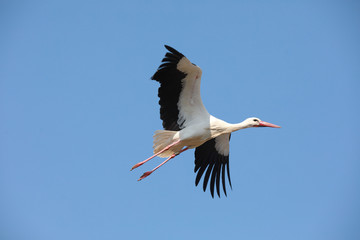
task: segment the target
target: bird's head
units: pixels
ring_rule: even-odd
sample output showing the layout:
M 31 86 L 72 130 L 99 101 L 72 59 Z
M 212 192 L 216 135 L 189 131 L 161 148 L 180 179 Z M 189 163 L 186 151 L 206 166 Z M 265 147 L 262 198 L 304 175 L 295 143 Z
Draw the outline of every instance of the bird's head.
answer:
M 280 128 L 280 126 L 266 122 L 262 121 L 258 118 L 254 117 L 250 117 L 252 118 L 249 118 L 245 120 L 245 124 L 249 127 L 267 127 Z

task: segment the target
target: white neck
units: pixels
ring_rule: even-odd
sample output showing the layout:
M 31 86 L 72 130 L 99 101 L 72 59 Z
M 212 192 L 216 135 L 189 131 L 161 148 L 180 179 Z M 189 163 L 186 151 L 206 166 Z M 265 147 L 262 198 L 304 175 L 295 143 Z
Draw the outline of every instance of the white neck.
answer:
M 248 128 L 250 127 L 248 123 L 247 124 L 246 120 L 240 123 L 234 124 L 230 124 L 230 131 L 233 132 L 243 129 Z

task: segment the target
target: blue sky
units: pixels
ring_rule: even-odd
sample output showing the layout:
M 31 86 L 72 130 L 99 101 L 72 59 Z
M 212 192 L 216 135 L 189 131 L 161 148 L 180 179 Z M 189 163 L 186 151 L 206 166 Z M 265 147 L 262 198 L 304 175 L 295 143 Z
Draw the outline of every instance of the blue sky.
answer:
M 359 1 L 107 1 L 10 1 L 1 3 L 0 28 L 0 238 L 12 240 L 109 239 L 295 239 L 319 240 L 326 239 L 360 239 L 360 154 L 359 141 L 360 17 Z M 152 155 L 152 133 L 161 127 L 157 94 L 158 83 L 150 80 L 165 53 L 164 43 L 174 47 L 202 68 L 202 98 L 210 113 L 233 124 L 252 116 L 280 125 L 281 129 L 246 129 L 233 134 L 230 143 L 230 161 L 233 189 L 226 198 L 211 198 L 210 193 L 194 186 L 195 179 L 193 150 L 184 152 L 142 182 L 136 181 L 141 174 L 160 163 L 162 159 L 155 159 L 130 173 L 132 165 Z

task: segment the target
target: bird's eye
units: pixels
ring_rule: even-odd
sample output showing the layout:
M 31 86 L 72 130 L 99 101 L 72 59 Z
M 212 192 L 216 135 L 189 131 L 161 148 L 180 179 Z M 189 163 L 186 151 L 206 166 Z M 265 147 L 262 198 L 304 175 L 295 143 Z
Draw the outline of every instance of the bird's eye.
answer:
M 257 121 L 259 120 L 255 119 L 252 121 L 259 122 Z

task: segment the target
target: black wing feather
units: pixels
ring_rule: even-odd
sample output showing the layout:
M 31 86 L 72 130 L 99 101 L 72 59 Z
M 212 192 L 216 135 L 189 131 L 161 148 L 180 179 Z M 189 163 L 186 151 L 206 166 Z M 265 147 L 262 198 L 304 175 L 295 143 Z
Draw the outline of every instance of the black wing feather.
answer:
M 212 163 L 209 163 L 205 176 L 204 175 L 203 188 L 203 189 L 205 193 L 206 189 L 210 175 L 214 165 L 214 162 L 210 162 Z
M 225 165 L 223 164 L 221 165 L 222 171 L 222 180 L 223 190 L 226 197 L 227 195 L 226 191 L 225 176 Z
M 217 170 L 216 173 L 216 188 L 218 196 L 220 197 L 220 177 L 221 169 L 221 165 L 219 162 L 218 166 L 219 165 Z
M 210 183 L 210 191 L 213 198 L 214 196 L 215 181 L 216 179 L 217 173 L 219 169 L 220 164 L 217 160 L 217 163 L 216 161 L 213 169 L 211 178 Z
M 196 178 L 195 185 L 197 186 L 200 180 L 208 165 L 206 160 L 209 156 L 210 151 L 202 151 L 207 149 L 203 148 L 197 148 L 195 152 L 195 165 L 194 172 L 196 172 L 198 171 Z
M 229 165 L 229 161 L 226 162 L 227 170 L 228 179 L 230 187 L 231 189 L 232 187 L 230 176 Z
M 166 45 L 165 44 L 165 48 L 170 52 L 167 52 L 162 60 L 163 63 L 161 64 L 156 72 L 151 79 L 159 82 L 160 86 L 158 92 L 160 108 L 160 117 L 163 122 L 163 128 L 166 130 L 170 130 L 179 131 L 181 125 L 178 121 L 179 110 L 177 105 L 182 88 L 182 81 L 186 76 L 186 74 L 178 70 L 177 67 L 178 62 L 185 56 L 173 48 Z
M 227 172 L 229 184 L 231 188 L 231 183 L 229 169 L 229 156 L 222 155 L 215 149 L 216 139 L 211 139 L 206 142 L 200 146 L 196 148 L 195 153 L 195 165 L 194 172 L 198 172 L 195 181 L 195 185 L 197 186 L 201 179 L 205 171 L 206 171 L 203 182 L 203 189 L 205 192 L 210 177 L 210 192 L 213 198 L 214 197 L 215 183 L 216 185 L 216 190 L 219 197 L 220 197 L 220 182 L 222 182 L 223 190 L 226 197 L 227 195 L 226 191 L 225 176 Z M 226 172 L 224 171 L 226 167 Z M 230 134 L 229 139 L 230 141 Z

